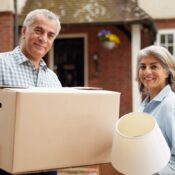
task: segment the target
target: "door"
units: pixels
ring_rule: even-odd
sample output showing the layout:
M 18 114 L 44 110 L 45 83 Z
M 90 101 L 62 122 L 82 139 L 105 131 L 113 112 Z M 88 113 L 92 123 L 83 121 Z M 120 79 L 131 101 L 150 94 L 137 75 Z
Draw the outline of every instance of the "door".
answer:
M 84 38 L 63 38 L 65 39 L 60 38 L 55 40 L 54 49 L 54 63 L 55 71 L 57 74 L 61 82 L 63 87 L 83 86 L 84 86 Z

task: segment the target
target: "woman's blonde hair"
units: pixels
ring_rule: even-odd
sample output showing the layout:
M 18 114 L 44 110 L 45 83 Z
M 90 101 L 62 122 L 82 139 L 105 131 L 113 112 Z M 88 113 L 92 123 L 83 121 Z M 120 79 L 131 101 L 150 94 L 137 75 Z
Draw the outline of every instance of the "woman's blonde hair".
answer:
M 139 51 L 137 58 L 137 78 L 136 78 L 138 82 L 139 86 L 139 88 L 140 92 L 144 94 L 146 90 L 142 82 L 140 81 L 139 76 L 139 64 L 142 59 L 143 58 L 148 56 L 152 56 L 157 59 L 168 74 L 167 83 L 168 84 L 170 85 L 172 90 L 175 92 L 175 59 L 167 49 L 161 46 L 157 46 L 153 45 L 151 46 L 149 46 Z

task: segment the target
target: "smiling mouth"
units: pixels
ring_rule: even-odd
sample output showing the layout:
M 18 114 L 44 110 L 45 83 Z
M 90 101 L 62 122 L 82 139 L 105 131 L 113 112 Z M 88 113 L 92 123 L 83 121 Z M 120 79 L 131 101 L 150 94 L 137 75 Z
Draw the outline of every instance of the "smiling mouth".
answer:
M 153 82 L 155 80 L 152 78 L 145 78 L 143 79 L 144 83 L 149 84 Z
M 35 46 L 39 49 L 44 49 L 45 47 L 39 44 L 36 44 L 35 42 Z
M 154 79 L 151 77 L 144 77 L 145 82 L 146 81 L 150 81 Z

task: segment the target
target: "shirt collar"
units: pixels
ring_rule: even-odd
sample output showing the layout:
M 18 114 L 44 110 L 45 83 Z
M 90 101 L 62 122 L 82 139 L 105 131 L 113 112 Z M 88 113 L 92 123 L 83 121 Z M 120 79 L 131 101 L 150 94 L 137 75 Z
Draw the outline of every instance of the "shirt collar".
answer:
M 157 95 L 152 99 L 155 101 L 162 101 L 168 94 L 171 90 L 171 88 L 169 84 L 165 86 L 158 94 L 159 95 Z
M 172 92 L 170 85 L 169 84 L 167 85 L 153 98 L 150 102 L 153 101 L 161 102 L 168 94 L 171 90 Z M 145 104 L 149 102 L 149 97 L 148 96 L 143 100 L 143 104 Z
M 16 60 L 18 64 L 22 64 L 26 62 L 31 62 L 22 52 L 19 46 L 17 46 L 14 50 L 13 54 L 15 55 Z M 40 67 L 44 69 L 47 69 L 47 66 L 43 59 L 41 59 L 39 65 L 40 63 Z

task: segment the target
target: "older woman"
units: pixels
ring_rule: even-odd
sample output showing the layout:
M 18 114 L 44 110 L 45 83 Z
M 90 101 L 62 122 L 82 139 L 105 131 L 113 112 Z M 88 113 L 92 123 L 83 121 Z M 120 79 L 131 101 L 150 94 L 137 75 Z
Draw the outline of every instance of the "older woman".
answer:
M 150 46 L 141 50 L 138 54 L 138 61 L 137 78 L 139 85 L 139 89 L 143 97 L 143 101 L 140 108 L 140 111 L 145 112 L 150 114 L 155 118 L 158 123 L 161 130 L 169 146 L 171 152 L 171 156 L 170 160 L 168 164 L 164 169 L 159 172 L 160 175 L 175 175 L 175 58 L 170 54 L 168 50 L 163 47 L 157 46 Z

